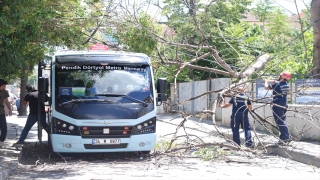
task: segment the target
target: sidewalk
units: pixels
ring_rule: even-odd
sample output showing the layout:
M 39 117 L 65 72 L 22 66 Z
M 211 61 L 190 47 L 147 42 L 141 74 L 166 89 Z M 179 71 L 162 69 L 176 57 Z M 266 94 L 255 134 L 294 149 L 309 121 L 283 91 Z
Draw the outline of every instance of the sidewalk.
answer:
M 8 116 L 6 117 L 7 121 L 7 126 L 8 130 L 6 139 L 5 141 L 6 145 L 6 149 L 0 149 L 1 158 L 0 161 L 0 168 L 1 172 L 0 176 L 0 180 L 5 180 L 8 175 L 12 170 L 13 169 L 18 165 L 20 157 L 20 151 L 15 149 L 10 146 L 17 141 L 17 136 L 19 132 L 19 125 L 14 122 L 18 120 L 18 119 L 16 115 L 12 115 L 11 117 Z M 26 121 L 24 120 L 20 120 L 24 122 Z
M 6 180 L 8 175 L 12 172 L 11 171 L 17 167 L 20 160 L 22 156 L 21 151 L 22 150 L 18 150 L 14 147 L 10 147 L 17 141 L 20 136 L 20 134 L 26 122 L 27 116 L 22 117 L 18 117 L 16 111 L 13 111 L 13 115 L 12 116 L 8 116 L 6 117 L 7 121 L 7 126 L 8 130 L 6 139 L 5 141 L 6 145 L 6 149 L 0 149 L 0 169 L 1 173 L 0 176 L 0 180 Z M 26 142 L 37 142 L 38 140 L 37 131 L 37 127 L 35 124 L 32 129 L 30 131 L 26 140 Z M 42 137 L 45 138 L 46 140 L 46 137 Z
M 266 150 L 270 153 L 297 161 L 305 164 L 309 164 L 320 168 L 320 141 L 314 142 L 292 141 L 289 146 L 269 146 Z M 204 120 L 203 118 L 201 123 L 200 118 L 192 117 L 185 124 L 186 129 L 193 130 L 192 134 L 195 130 L 205 132 L 212 135 L 210 138 L 215 140 L 218 133 L 216 129 L 215 129 L 211 120 Z M 263 144 L 273 144 L 279 141 L 276 138 L 263 132 L 259 132 L 257 131 L 256 135 L 252 131 L 252 136 L 255 143 L 258 143 L 260 139 Z M 168 123 L 177 125 L 184 119 L 175 114 L 162 114 L 157 116 L 158 121 L 162 121 Z M 229 127 L 221 126 L 219 121 L 217 126 L 220 132 L 230 139 L 232 139 L 232 132 Z M 240 129 L 240 134 L 241 142 L 244 142 L 244 132 Z M 219 135 L 222 140 L 224 139 Z

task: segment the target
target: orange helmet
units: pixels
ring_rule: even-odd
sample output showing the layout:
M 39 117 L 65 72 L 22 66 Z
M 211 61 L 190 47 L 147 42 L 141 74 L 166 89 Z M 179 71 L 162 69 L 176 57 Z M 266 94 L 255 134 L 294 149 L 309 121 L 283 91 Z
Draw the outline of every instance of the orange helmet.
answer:
M 280 73 L 281 76 L 287 80 L 289 80 L 291 77 L 291 73 L 287 72 L 288 71 L 284 71 Z

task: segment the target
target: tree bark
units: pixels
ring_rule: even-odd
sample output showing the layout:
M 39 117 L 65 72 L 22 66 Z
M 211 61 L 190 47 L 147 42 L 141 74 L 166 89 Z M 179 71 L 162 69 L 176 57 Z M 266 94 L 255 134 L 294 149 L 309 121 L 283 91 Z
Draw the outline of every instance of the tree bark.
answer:
M 314 77 L 315 78 L 320 79 L 320 0 L 312 0 L 311 5 L 311 22 L 315 24 L 313 24 L 314 36 L 314 43 L 313 48 L 314 53 L 313 58 L 313 65 L 312 74 Z
M 26 97 L 27 92 L 26 88 L 28 80 L 28 76 L 25 77 L 21 76 L 20 78 L 21 80 L 20 85 L 21 83 L 20 94 L 20 103 L 19 116 L 27 116 L 27 106 L 22 106 L 22 100 L 23 102 L 25 95 Z

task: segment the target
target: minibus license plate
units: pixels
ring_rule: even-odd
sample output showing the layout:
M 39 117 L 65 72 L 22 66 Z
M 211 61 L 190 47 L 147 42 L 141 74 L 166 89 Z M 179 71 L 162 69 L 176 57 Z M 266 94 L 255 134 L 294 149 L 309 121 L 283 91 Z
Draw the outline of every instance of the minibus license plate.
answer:
M 92 145 L 98 145 L 113 144 L 120 144 L 121 140 L 120 142 L 120 139 L 92 139 Z

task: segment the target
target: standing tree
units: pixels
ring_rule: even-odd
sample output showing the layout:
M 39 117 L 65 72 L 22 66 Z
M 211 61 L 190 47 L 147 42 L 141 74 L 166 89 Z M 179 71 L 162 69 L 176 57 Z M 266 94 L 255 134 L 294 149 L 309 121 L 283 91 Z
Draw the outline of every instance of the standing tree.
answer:
M 313 58 L 313 66 L 312 73 L 315 78 L 320 78 L 320 1 L 318 0 L 312 0 L 311 5 L 311 22 L 313 23 L 314 37 L 314 42 L 313 49 L 314 53 Z
M 21 92 L 20 97 L 22 98 L 27 94 L 25 89 L 28 80 L 28 76 L 33 72 L 34 66 L 38 64 L 44 57 L 48 53 L 48 49 L 53 46 L 66 46 L 73 49 L 81 49 L 86 46 L 91 38 L 90 28 L 92 28 L 102 15 L 98 14 L 94 1 L 52 0 L 33 0 L 29 1 L 0 1 L 0 8 L 1 12 L 0 17 L 0 57 L 2 60 L 0 63 L 0 76 L 9 79 L 13 79 L 20 78 L 21 82 Z M 27 110 L 22 106 L 20 114 L 25 115 Z M 87 1 L 87 5 L 82 3 Z
M 210 98 L 210 94 L 215 93 L 219 93 L 218 98 L 210 102 L 210 106 L 201 113 L 215 113 L 217 105 L 224 97 L 231 97 L 235 95 L 236 86 L 250 84 L 246 82 L 254 82 L 256 76 L 259 78 L 266 73 L 279 73 L 286 68 L 295 73 L 307 72 L 307 65 L 303 65 L 305 62 L 305 58 L 299 58 L 304 56 L 304 51 L 309 50 L 307 45 L 303 45 L 302 41 L 301 34 L 305 32 L 298 28 L 290 26 L 289 19 L 283 12 L 278 9 L 268 11 L 268 16 L 264 13 L 258 10 L 265 11 L 265 8 L 257 9 L 257 14 L 262 14 L 265 21 L 265 28 L 261 29 L 259 26 L 241 22 L 241 18 L 248 8 L 250 1 L 242 0 L 233 0 L 199 1 L 193 0 L 189 1 L 165 0 L 162 8 L 159 4 L 155 4 L 160 8 L 167 19 L 164 27 L 169 28 L 175 32 L 170 35 L 166 34 L 159 35 L 147 26 L 139 22 L 137 17 L 134 22 L 131 20 L 120 23 L 135 28 L 126 28 L 130 31 L 137 32 L 132 30 L 138 27 L 151 35 L 158 42 L 156 52 L 152 52 L 152 59 L 158 73 L 166 74 L 174 84 L 179 81 L 202 80 L 220 77 L 230 77 L 233 83 L 223 89 L 215 91 L 209 91 L 191 98 L 182 102 L 178 100 L 175 102 L 181 108 L 179 112 L 185 117 L 190 117 L 186 114 L 183 104 L 201 97 Z M 133 42 L 127 42 L 126 45 L 135 46 L 129 48 L 138 51 L 141 49 Z M 259 122 L 269 122 L 261 117 L 257 112 L 254 112 Z M 138 11 L 122 11 L 138 17 Z M 142 40 L 136 37 L 131 39 L 127 38 L 121 40 Z M 176 93 L 178 88 L 175 84 L 174 92 L 170 93 Z M 140 33 L 130 33 L 130 35 L 135 34 L 140 35 Z M 113 21 L 115 24 L 120 22 Z M 189 78 L 185 77 L 189 74 Z

